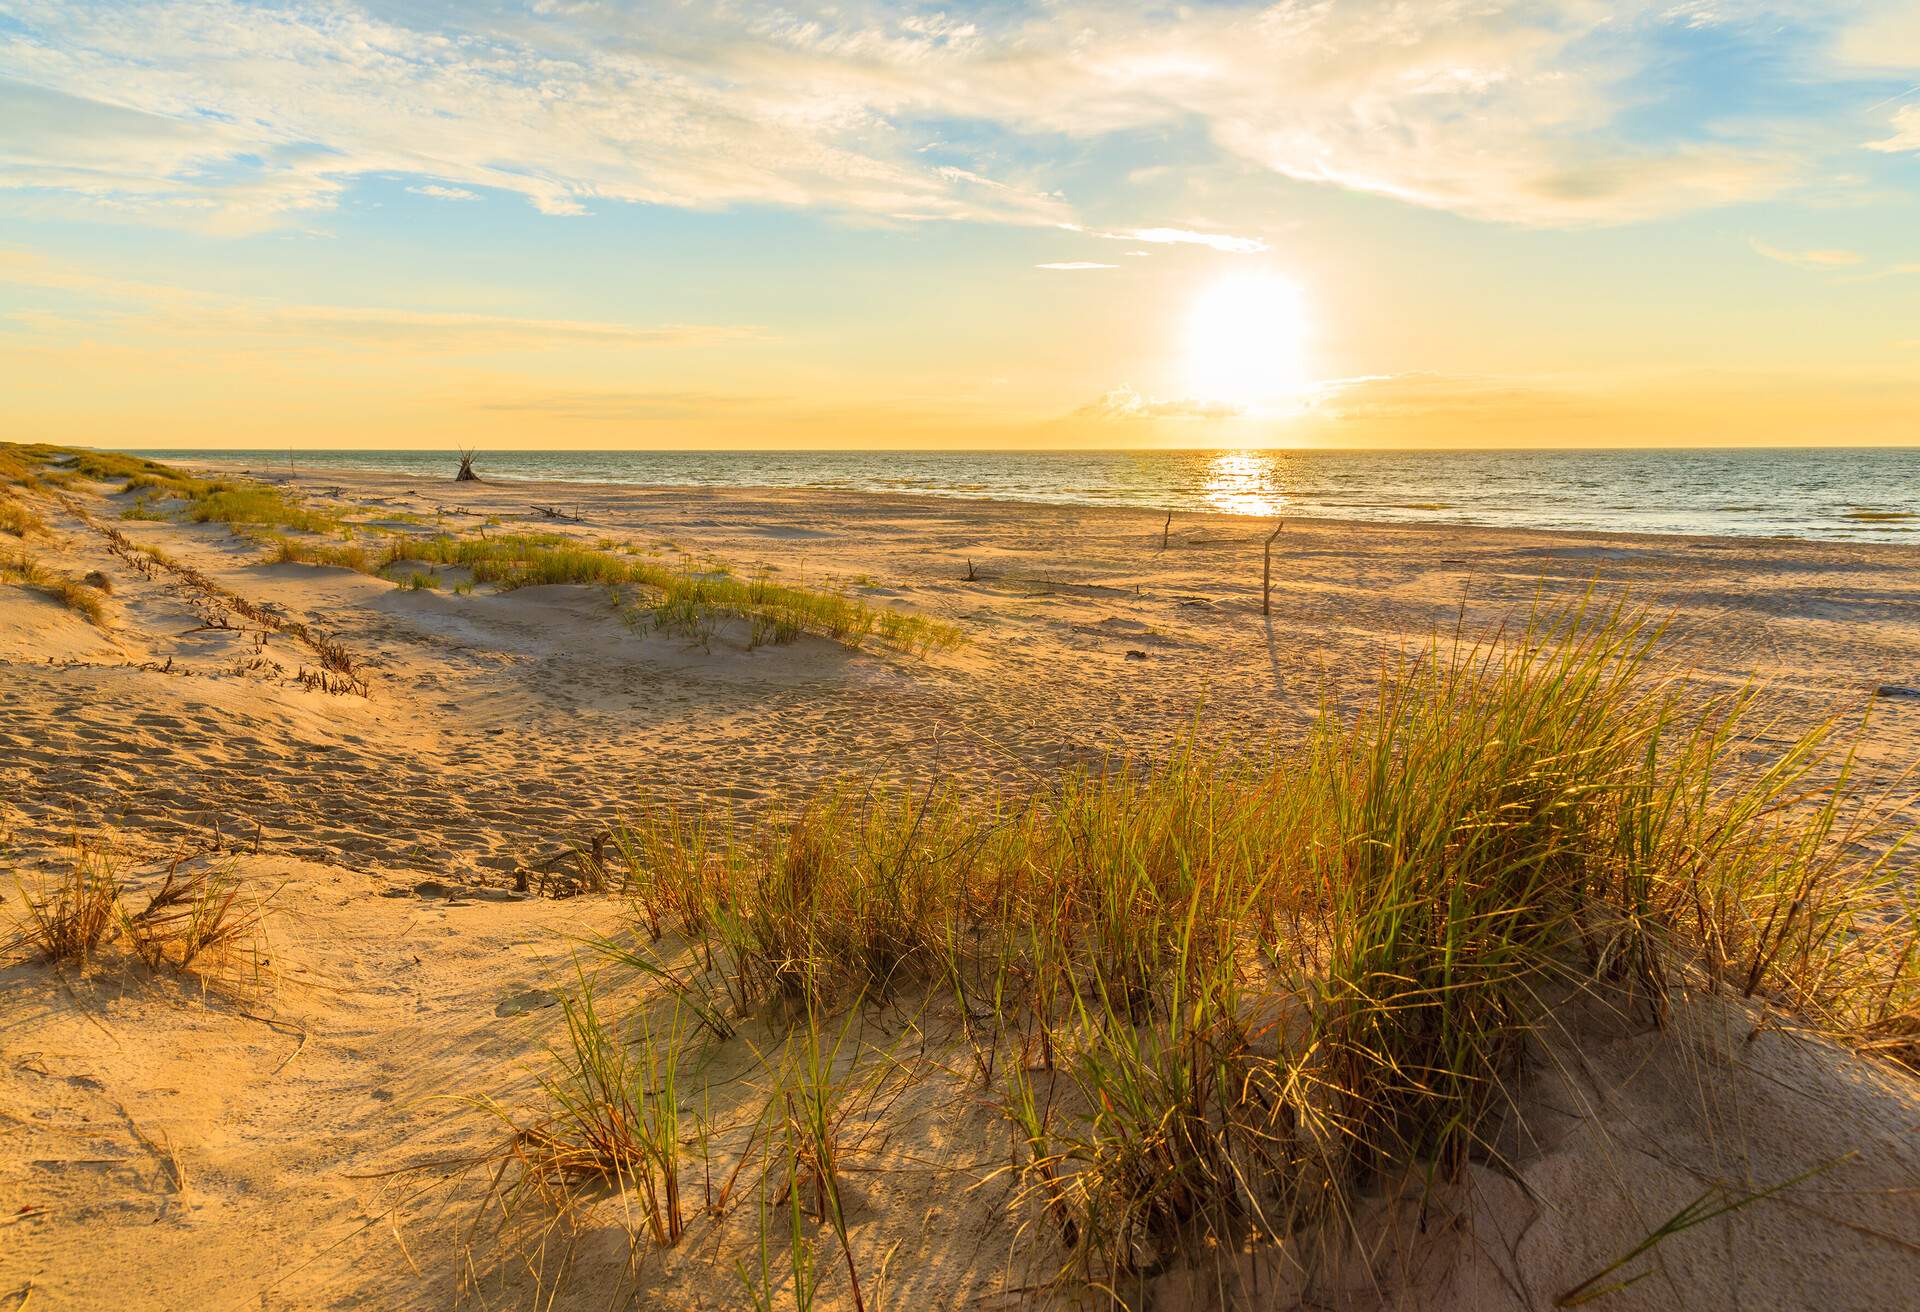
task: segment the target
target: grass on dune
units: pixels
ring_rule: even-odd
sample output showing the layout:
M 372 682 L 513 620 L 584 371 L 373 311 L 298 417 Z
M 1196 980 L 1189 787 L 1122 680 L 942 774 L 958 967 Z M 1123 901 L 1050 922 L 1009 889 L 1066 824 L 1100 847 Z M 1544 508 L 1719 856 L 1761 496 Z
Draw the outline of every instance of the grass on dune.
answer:
M 720 568 L 676 567 L 578 543 L 560 534 L 511 533 L 475 537 L 395 535 L 376 548 L 360 541 L 333 542 L 267 534 L 275 560 L 331 565 L 375 574 L 401 570 L 415 564 L 464 568 L 476 582 L 506 590 L 539 585 L 594 585 L 636 592 L 630 613 L 640 622 L 705 641 L 722 622 L 731 619 L 746 623 L 750 645 L 790 642 L 804 635 L 820 636 L 856 648 L 871 642 L 898 650 L 922 653 L 958 645 L 964 638 L 955 626 L 924 616 L 874 606 L 839 594 L 777 583 L 766 577 L 740 579 Z
M 201 479 L 145 457 L 36 445 L 0 445 L 0 472 L 25 482 L 120 481 L 123 492 L 140 494 L 123 509 L 122 517 L 226 524 L 272 547 L 272 561 L 323 564 L 377 575 L 408 563 L 459 566 L 470 570 L 474 581 L 506 589 L 545 584 L 584 584 L 633 589 L 641 596 L 629 614 L 655 627 L 705 641 L 730 619 L 747 625 L 749 645 L 790 642 L 806 634 L 856 647 L 872 644 L 921 654 L 959 645 L 962 631 L 943 621 L 866 603 L 840 594 L 776 583 L 769 578 L 735 579 L 723 565 L 700 571 L 643 560 L 610 544 L 591 547 L 554 533 L 506 533 L 474 537 L 391 535 L 379 546 L 351 537 L 352 529 L 338 514 L 309 507 L 287 489 L 243 479 Z M 417 570 L 398 581 L 414 588 L 434 586 Z M 0 529 L 8 529 L 8 502 L 0 504 Z
M 1863 783 L 1835 723 L 1819 725 L 1785 745 L 1753 690 L 1702 699 L 1661 673 L 1655 628 L 1633 614 L 1577 610 L 1539 614 L 1524 631 L 1441 645 L 1387 673 L 1377 697 L 1357 716 L 1328 713 L 1303 747 L 1247 758 L 1192 745 L 1159 768 L 1070 775 L 1042 797 L 989 799 L 951 790 L 839 789 L 745 829 L 698 812 L 662 808 L 634 817 L 609 848 L 633 906 L 632 945 L 612 954 L 642 969 L 695 1024 L 682 1033 L 688 1062 L 751 1016 L 808 1019 L 916 989 L 951 998 L 977 1077 L 1014 1131 L 1019 1194 L 1064 1279 L 1107 1291 L 1205 1251 L 1232 1252 L 1259 1237 L 1284 1245 L 1347 1214 L 1359 1192 L 1385 1181 L 1446 1183 L 1488 1158 L 1560 1003 L 1575 998 L 1658 1022 L 1678 990 L 1726 993 L 1908 1067 L 1920 1068 L 1920 913 L 1910 881 L 1910 833 L 1892 823 L 1907 799 Z M 687 965 L 669 970 L 646 943 L 683 941 Z M 778 1188 L 761 1204 L 768 1223 L 792 1203 Z
M 0 582 L 14 583 L 38 592 L 80 615 L 96 626 L 105 627 L 107 622 L 106 591 L 102 587 L 62 574 L 41 564 L 24 551 L 0 557 Z
M 0 531 L 18 538 L 23 538 L 47 532 L 45 523 L 34 510 L 10 494 L 0 494 Z
M 28 486 L 46 483 L 62 487 L 81 480 L 103 483 L 120 482 L 122 493 L 139 494 L 123 514 L 123 518 L 161 519 L 173 514 L 190 522 L 264 526 L 323 532 L 338 527 L 337 517 L 305 507 L 295 495 L 274 486 L 245 479 L 204 479 L 160 462 L 127 454 L 34 444 L 0 447 L 0 475 Z M 183 504 L 171 512 L 156 507 L 155 502 L 178 501 Z
M 48 961 L 85 970 L 102 960 L 110 947 L 154 970 L 228 980 L 236 979 L 236 966 L 257 967 L 253 950 L 273 897 L 249 897 L 231 865 L 201 864 L 183 869 L 184 861 L 173 859 L 142 898 L 122 863 L 110 850 L 77 842 L 63 874 L 34 886 L 15 881 L 26 912 L 25 927 L 8 949 L 24 946 Z
M 308 508 L 279 488 L 266 485 L 212 486 L 194 496 L 183 510 L 184 517 L 191 522 L 288 528 L 306 532 L 328 532 L 339 526 L 336 516 Z
M 77 845 L 63 874 L 32 889 L 16 880 L 16 887 L 28 914 L 21 940 L 47 961 L 84 969 L 90 964 L 115 930 L 121 890 L 118 867 L 107 853 Z

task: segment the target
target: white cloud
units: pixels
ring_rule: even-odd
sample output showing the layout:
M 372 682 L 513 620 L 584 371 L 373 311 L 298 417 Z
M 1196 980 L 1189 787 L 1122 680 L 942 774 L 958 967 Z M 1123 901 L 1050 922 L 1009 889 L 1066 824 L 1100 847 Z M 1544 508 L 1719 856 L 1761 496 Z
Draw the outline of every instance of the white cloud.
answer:
M 227 0 L 9 0 L 0 54 L 0 186 L 81 198 L 89 205 L 244 230 L 335 205 L 353 179 L 371 173 L 415 175 L 446 191 L 515 191 L 546 214 L 575 214 L 612 200 L 696 208 L 744 204 L 818 207 L 887 221 L 953 220 L 1072 227 L 1077 216 L 1048 171 L 1054 145 L 1124 132 L 1147 138 L 1194 130 L 1211 145 L 1179 168 L 1231 163 L 1491 220 L 1544 225 L 1626 221 L 1770 194 L 1796 181 L 1809 148 L 1795 134 L 1696 114 L 1653 136 L 1624 124 L 1649 98 L 1635 76 L 1664 58 L 1657 35 L 1669 27 L 1729 24 L 1774 13 L 1785 0 L 1620 0 L 1348 0 L 1255 8 L 1059 2 L 968 17 L 900 13 L 881 3 L 645 7 L 556 0 L 459 6 L 294 0 L 268 7 Z M 1139 227 L 1128 240 L 1198 242 L 1226 252 L 1263 249 L 1258 239 L 1169 227 Z M 1016 137 L 1015 151 L 923 144 Z M 1905 110 L 1881 150 L 1909 149 Z
M 1241 254 L 1263 253 L 1271 249 L 1265 242 L 1256 238 L 1167 227 L 1157 227 L 1091 234 L 1104 239 L 1141 242 L 1152 244 L 1182 244 L 1203 246 L 1226 253 Z
M 1063 271 L 1088 271 L 1113 269 L 1119 267 L 1111 264 L 1087 261 L 1064 261 L 1037 264 L 1033 267 L 1044 270 Z
M 406 188 L 411 193 L 451 201 L 476 201 L 480 199 L 479 194 L 466 188 L 452 187 L 431 183 Z
M 1893 135 L 1884 139 L 1863 143 L 1867 149 L 1889 153 L 1913 151 L 1920 152 L 1920 105 L 1908 105 L 1896 111 L 1892 116 Z
M 1857 252 L 1845 249 L 1813 249 L 1793 250 L 1776 247 L 1757 239 L 1750 239 L 1750 247 L 1758 254 L 1768 259 L 1802 268 L 1816 270 L 1830 270 L 1853 267 L 1864 263 L 1865 257 Z

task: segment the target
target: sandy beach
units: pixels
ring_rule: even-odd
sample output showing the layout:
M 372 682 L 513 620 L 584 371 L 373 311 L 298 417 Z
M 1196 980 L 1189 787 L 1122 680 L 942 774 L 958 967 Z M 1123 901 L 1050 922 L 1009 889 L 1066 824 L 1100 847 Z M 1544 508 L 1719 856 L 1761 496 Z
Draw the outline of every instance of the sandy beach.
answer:
M 256 656 L 250 636 L 200 627 L 194 601 L 165 579 L 121 582 L 110 631 L 23 597 L 5 627 L 4 795 L 23 819 L 45 824 L 222 824 L 302 858 L 483 878 L 585 838 L 639 798 L 762 801 L 849 775 L 1031 783 L 1069 765 L 1161 757 L 1188 734 L 1249 741 L 1299 735 L 1325 698 L 1363 698 L 1387 663 L 1454 629 L 1522 622 L 1534 600 L 1625 599 L 1671 621 L 1670 648 L 1704 686 L 1764 682 L 1809 716 L 1873 713 L 1868 758 L 1901 769 L 1920 755 L 1920 699 L 1872 696 L 1881 685 L 1920 686 L 1920 549 L 1875 545 L 1368 526 L 1291 520 L 1275 542 L 1271 617 L 1260 615 L 1263 522 L 1228 515 L 1177 518 L 1165 535 L 1160 515 L 1001 503 L 806 492 L 671 491 L 536 483 L 467 483 L 352 475 L 295 481 L 313 505 L 351 507 L 371 524 L 423 532 L 534 529 L 591 544 L 611 539 L 929 613 L 965 629 L 966 647 L 926 659 L 894 659 L 815 640 L 749 652 L 737 633 L 699 644 L 631 631 L 592 587 L 526 588 L 496 596 L 408 590 L 343 570 L 260 564 L 261 548 L 216 526 L 119 521 L 117 503 L 101 513 L 136 542 L 160 546 L 248 598 L 311 619 L 340 638 L 369 672 L 376 696 L 348 701 L 302 697 L 263 668 L 250 678 L 233 671 Z M 67 522 L 70 573 L 115 566 L 99 537 Z M 290 675 L 300 660 L 270 641 L 263 655 Z
M 243 987 L 55 969 L 16 956 L 0 973 L 0 1298 L 33 1308 L 744 1307 L 737 1265 L 754 1254 L 752 1207 L 719 1207 L 668 1254 L 640 1253 L 610 1208 L 564 1239 L 521 1214 L 506 1245 L 474 1225 L 489 1167 L 457 1172 L 502 1130 L 480 1098 L 524 1099 L 557 1035 L 582 936 L 617 931 L 626 905 L 618 895 L 544 896 L 622 818 L 647 803 L 694 804 L 747 817 L 846 779 L 1015 793 L 1045 788 L 1066 767 L 1161 763 L 1190 737 L 1217 748 L 1299 742 L 1320 710 L 1364 707 L 1386 668 L 1436 637 L 1522 624 L 1534 603 L 1630 601 L 1669 621 L 1657 658 L 1701 696 L 1758 681 L 1780 712 L 1779 738 L 1829 715 L 1861 722 L 1860 775 L 1889 785 L 1920 756 L 1920 547 L 1286 521 L 1272 548 L 1271 615 L 1261 614 L 1264 520 L 831 492 L 687 490 L 251 471 L 366 533 L 549 533 L 594 546 L 839 593 L 957 625 L 963 644 L 919 655 L 815 638 L 754 646 L 727 624 L 700 641 L 634 626 L 597 586 L 475 587 L 458 567 L 422 566 L 433 586 L 312 564 L 263 562 L 263 547 L 222 524 L 122 516 L 136 498 L 106 483 L 79 483 L 31 502 L 47 526 L 31 549 L 49 568 L 110 581 L 100 624 L 24 587 L 0 588 L 0 805 L 12 871 L 27 881 L 54 872 L 77 834 L 148 873 L 181 852 L 234 862 L 250 887 L 274 892 L 262 972 Z M 1619 1032 L 1545 1075 L 1557 1113 L 1502 1172 L 1476 1165 L 1482 1186 L 1415 1256 L 1330 1264 L 1318 1285 L 1267 1287 L 1268 1306 L 1546 1307 L 1718 1180 L 1758 1187 L 1824 1165 L 1813 1183 L 1678 1237 L 1604 1307 L 1883 1308 L 1920 1278 L 1920 1097 L 1910 1076 L 1716 1001 L 1661 1032 Z M 855 1099 L 854 1223 L 871 1270 L 867 1307 L 1016 1307 L 1038 1298 L 1004 1122 L 962 1068 L 951 1019 L 928 1000 L 855 1012 L 854 1041 L 886 1057 Z M 776 1043 L 774 1021 L 757 1017 L 703 1070 L 719 1125 L 749 1125 L 752 1046 Z M 332 694 L 297 680 L 317 660 L 285 624 L 315 629 L 349 650 L 365 693 Z M 1204 1307 L 1210 1295 L 1166 1276 L 1151 1306 Z M 191 570 L 131 568 L 108 530 Z M 825 1286 L 820 1305 L 853 1306 L 843 1286 Z M 247 623 L 233 596 L 276 623 Z

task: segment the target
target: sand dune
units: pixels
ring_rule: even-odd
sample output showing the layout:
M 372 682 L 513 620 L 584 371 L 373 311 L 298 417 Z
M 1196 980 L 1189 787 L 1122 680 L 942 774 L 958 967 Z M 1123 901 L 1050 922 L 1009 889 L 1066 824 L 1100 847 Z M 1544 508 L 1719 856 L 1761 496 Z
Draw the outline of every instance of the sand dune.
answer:
M 1364 699 L 1385 662 L 1439 630 L 1509 621 L 1537 598 L 1623 590 L 1673 621 L 1669 647 L 1699 689 L 1765 680 L 1794 723 L 1873 710 L 1860 755 L 1869 778 L 1891 780 L 1920 757 L 1920 699 L 1874 696 L 1882 685 L 1920 685 L 1920 554 L 1909 548 L 1290 523 L 1278 540 L 1271 621 L 1260 616 L 1260 526 L 1228 516 L 1177 520 L 1164 550 L 1159 518 L 1129 512 L 840 494 L 474 484 L 344 474 L 300 482 L 305 501 L 404 530 L 537 528 L 591 544 L 607 539 L 862 596 L 957 623 L 969 643 L 922 657 L 848 648 L 819 637 L 754 648 L 725 625 L 705 645 L 624 623 L 601 589 L 573 585 L 456 593 L 457 569 L 419 590 L 344 569 L 275 563 L 223 526 L 121 519 L 129 498 L 107 485 L 76 486 L 48 503 L 36 555 L 75 576 L 99 570 L 113 589 L 99 625 L 26 588 L 0 587 L 0 793 L 13 868 L 29 881 L 58 869 L 74 833 L 113 845 L 142 882 L 179 851 L 227 861 L 273 906 L 262 972 L 212 988 L 125 972 L 67 975 L 20 958 L 0 970 L 0 1294 L 37 1309 L 527 1306 L 565 1272 L 556 1307 L 734 1307 L 755 1232 L 749 1208 L 703 1222 L 668 1256 L 631 1249 L 615 1203 L 600 1204 L 568 1246 L 523 1215 L 504 1238 L 472 1228 L 488 1170 L 452 1168 L 497 1146 L 504 1125 L 474 1098 L 525 1099 L 557 1035 L 582 936 L 619 930 L 619 899 L 517 894 L 647 798 L 754 810 L 846 776 L 1020 789 L 1074 764 L 1160 759 L 1191 733 L 1212 744 L 1298 738 L 1319 706 Z M 1237 1273 L 1262 1306 L 1546 1307 L 1717 1181 L 1759 1185 L 1825 1166 L 1811 1185 L 1675 1238 L 1609 1306 L 1886 1308 L 1920 1283 L 1920 1099 L 1909 1075 L 1788 1031 L 1755 1032 L 1752 1009 L 1706 999 L 1680 1009 L 1674 1026 L 1553 1052 L 1515 1171 L 1485 1168 L 1369 1262 L 1331 1252 L 1313 1278 L 1251 1262 Z M 1023 1306 L 1046 1271 L 1020 1227 L 1006 1126 L 962 1068 L 949 1017 L 935 999 L 858 1015 L 859 1042 L 888 1057 L 860 1105 L 854 1223 L 887 1307 Z M 235 618 L 231 598 L 344 644 L 367 679 L 367 695 L 329 694 L 295 681 L 317 658 L 297 637 Z M 724 1135 L 751 1135 L 753 1071 L 743 1040 L 709 1074 Z M 1145 1290 L 1149 1306 L 1212 1306 L 1222 1290 L 1171 1273 Z M 108 527 L 189 567 L 218 591 L 113 553 Z M 770 1050 L 776 1026 L 762 1018 L 743 1033 Z

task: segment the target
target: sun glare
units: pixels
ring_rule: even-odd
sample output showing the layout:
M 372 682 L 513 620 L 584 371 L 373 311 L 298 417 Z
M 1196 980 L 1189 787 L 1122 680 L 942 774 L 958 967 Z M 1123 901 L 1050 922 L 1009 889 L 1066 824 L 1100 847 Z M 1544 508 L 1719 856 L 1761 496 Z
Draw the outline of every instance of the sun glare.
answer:
M 1305 385 L 1304 340 L 1306 333 L 1304 309 L 1298 288 L 1285 278 L 1267 272 L 1228 276 L 1204 288 L 1193 302 L 1187 325 L 1188 385 L 1196 399 L 1256 409 L 1294 402 Z

